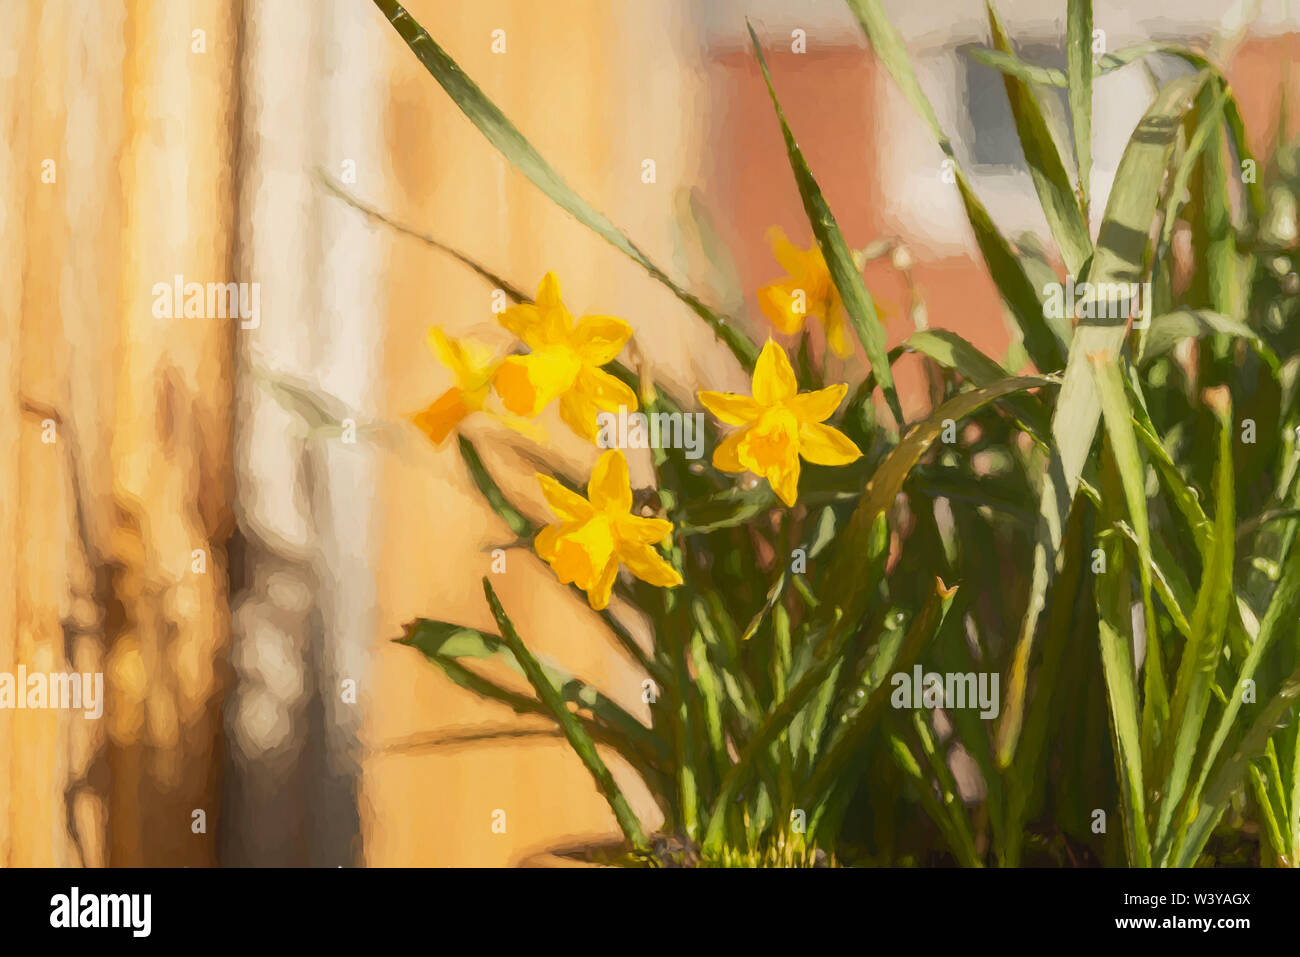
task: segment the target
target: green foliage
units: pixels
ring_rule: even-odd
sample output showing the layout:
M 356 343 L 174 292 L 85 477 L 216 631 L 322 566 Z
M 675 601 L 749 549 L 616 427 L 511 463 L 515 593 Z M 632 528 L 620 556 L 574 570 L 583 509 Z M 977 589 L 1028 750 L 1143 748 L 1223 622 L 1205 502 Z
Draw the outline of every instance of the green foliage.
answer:
M 447 623 L 414 621 L 401 640 L 472 692 L 555 722 L 610 804 L 637 863 L 742 866 L 842 863 L 1077 864 L 1198 866 L 1240 845 L 1220 838 L 1227 808 L 1259 864 L 1300 865 L 1300 740 L 1294 720 L 1300 688 L 1300 499 L 1300 288 L 1295 241 L 1300 151 L 1280 142 L 1256 183 L 1241 176 L 1249 154 L 1240 112 L 1218 64 L 1194 50 L 1154 42 L 1093 58 L 1091 3 L 1065 2 L 1067 71 L 1026 63 L 989 2 L 990 46 L 966 51 L 1002 72 L 1018 136 L 1057 249 L 1014 248 L 974 192 L 879 0 L 847 0 L 879 62 L 943 150 L 980 250 L 1037 374 L 1022 375 L 949 331 L 919 330 L 888 354 L 870 295 L 779 104 L 757 34 L 750 32 L 808 220 L 870 363 L 838 422 L 866 453 L 850 467 L 807 469 L 796 508 L 672 448 L 654 451 L 654 502 L 675 527 L 669 554 L 685 583 L 669 591 L 629 580 L 616 584 L 617 610 L 598 613 L 612 636 L 652 683 L 648 724 L 564 669 L 535 659 L 486 581 L 484 586 L 501 638 Z M 757 343 L 666 275 L 562 180 L 486 96 L 396 2 L 375 2 L 464 114 L 545 194 L 672 289 L 750 368 Z M 1126 146 L 1095 237 L 1089 229 L 1093 79 L 1153 56 L 1176 57 L 1192 69 L 1157 89 Z M 893 679 L 915 668 L 1003 677 L 996 723 L 970 709 L 893 707 Z M 1038 289 L 1060 277 L 1056 264 L 1092 289 L 1150 283 L 1149 324 L 1091 309 L 1050 322 Z M 934 399 L 931 414 L 905 429 L 890 366 L 907 352 L 922 357 Z M 600 753 L 614 752 L 643 778 L 662 814 L 671 851 L 636 818 Z M 537 529 L 500 491 L 469 438 L 459 448 L 474 482 L 521 544 Z M 1038 100 L 1043 86 L 1066 89 L 1070 138 L 1054 128 Z M 495 659 L 524 675 L 534 694 L 508 689 L 481 666 Z M 678 411 L 681 405 L 622 367 L 651 410 Z M 900 426 L 897 435 L 876 428 L 872 394 L 878 385 Z M 806 347 L 798 357 L 801 382 L 823 381 Z M 728 263 L 710 227 L 709 262 Z M 650 628 L 649 644 L 632 637 L 633 617 Z M 692 197 L 689 228 L 700 233 L 700 204 Z

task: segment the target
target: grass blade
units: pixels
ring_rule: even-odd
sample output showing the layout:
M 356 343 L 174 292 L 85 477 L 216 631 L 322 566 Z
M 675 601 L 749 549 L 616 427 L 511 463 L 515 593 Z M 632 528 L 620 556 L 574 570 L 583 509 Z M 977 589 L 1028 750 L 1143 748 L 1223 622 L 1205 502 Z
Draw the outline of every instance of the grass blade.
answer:
M 1028 84 L 1064 88 L 1069 83 L 1066 74 L 1058 69 L 1031 64 L 1011 53 L 972 44 L 962 48 L 962 52 L 978 62 L 997 70 L 1005 75 L 1013 76 Z
M 485 594 L 504 641 L 542 702 L 562 729 L 567 740 L 589 771 L 612 810 L 622 831 L 635 851 L 647 848 L 647 841 L 635 814 L 597 751 L 594 743 L 576 716 L 569 711 L 564 700 L 522 641 L 495 594 L 489 579 L 485 576 L 482 581 Z
M 1077 276 L 1093 252 L 1088 227 L 1063 162 L 1061 152 L 1031 85 L 1011 74 L 1003 73 L 1003 80 L 1020 144 L 1042 207 L 1069 274 Z M 986 9 L 994 47 L 1007 54 L 1013 54 L 1010 40 L 991 1 L 986 0 Z M 1071 2 L 1071 11 L 1079 4 Z
M 1220 436 L 1215 481 L 1215 500 L 1216 510 L 1210 556 L 1204 567 L 1192 620 L 1192 633 L 1183 652 L 1170 709 L 1170 725 L 1174 732 L 1162 750 L 1161 768 L 1164 773 L 1161 803 L 1154 833 L 1158 860 L 1164 860 L 1170 847 L 1170 831 L 1175 812 L 1187 789 L 1223 646 L 1233 594 L 1232 584 L 1235 537 L 1235 498 L 1233 481 L 1230 412 L 1220 409 Z
M 1069 0 L 1067 12 L 1068 95 L 1070 106 L 1078 176 L 1078 193 L 1085 223 L 1087 219 L 1090 197 L 1092 117 L 1092 90 L 1094 69 L 1092 55 L 1093 9 L 1091 0 Z
M 1254 329 L 1244 323 L 1210 310 L 1202 309 L 1179 309 L 1152 319 L 1149 330 L 1143 342 L 1139 363 L 1145 364 L 1168 352 L 1183 338 L 1202 338 L 1207 335 L 1221 335 L 1242 339 L 1248 343 L 1275 375 L 1280 375 L 1282 362 L 1279 357 Z
M 1033 564 L 1031 596 L 1017 644 L 999 736 L 999 761 L 1005 768 L 1013 757 L 1023 716 L 1031 651 L 1046 591 L 1058 567 L 1061 533 L 1095 437 L 1101 414 L 1100 401 L 1087 357 L 1091 352 L 1118 356 L 1128 327 L 1125 319 L 1083 319 L 1075 330 L 1052 424 L 1054 450 L 1045 476 Z M 1181 119 L 1209 75 L 1204 72 L 1172 81 L 1160 90 L 1125 148 L 1110 195 L 1088 277 L 1093 286 L 1138 283 L 1147 273 L 1147 239 L 1158 203 L 1162 183 Z
M 834 804 L 832 793 L 843 777 L 851 759 L 876 722 L 876 718 L 891 690 L 891 684 L 881 672 L 881 678 L 861 707 L 849 715 L 831 744 L 816 764 L 814 773 L 801 791 L 800 801 L 813 808 L 809 821 L 809 834 L 815 834 L 829 806 Z M 880 672 L 882 664 L 895 672 L 911 669 L 925 647 L 944 624 L 957 591 L 957 587 L 949 588 L 937 578 L 935 584 L 920 612 L 915 615 L 892 660 L 887 663 L 872 661 L 865 673 Z M 859 677 L 857 687 L 863 683 Z
M 1245 681 L 1254 680 L 1261 661 L 1283 631 L 1293 629 L 1295 621 L 1300 614 L 1300 548 L 1292 548 L 1285 565 L 1281 579 L 1273 595 L 1258 634 L 1242 664 L 1236 683 L 1228 692 L 1226 705 L 1202 761 L 1201 770 L 1193 787 L 1187 791 L 1186 808 L 1196 808 L 1211 769 L 1217 761 L 1223 745 L 1235 724 L 1243 703 L 1242 697 Z
M 962 200 L 978 244 L 1001 295 L 1014 317 L 1023 335 L 1026 350 L 1040 372 L 1050 372 L 1061 368 L 1065 358 L 1065 346 L 1055 335 L 1043 316 L 1042 304 L 1019 259 L 973 191 L 967 176 L 956 159 L 951 142 L 942 129 L 931 104 L 920 86 L 901 38 L 884 13 L 880 0 L 846 0 L 869 40 L 876 55 L 892 76 L 904 97 L 922 118 L 952 166 Z
M 1130 866 L 1146 867 L 1151 865 L 1151 847 L 1148 835 L 1140 707 L 1133 659 L 1134 647 L 1130 637 L 1132 622 L 1122 540 L 1116 534 L 1105 538 L 1106 570 L 1094 579 L 1098 614 L 1098 636 L 1110 714 L 1127 856 Z M 1121 515 L 1119 501 L 1123 496 L 1114 455 L 1102 455 L 1102 501 L 1106 522 L 1113 524 Z
M 1142 733 L 1143 756 L 1149 763 L 1169 718 L 1168 694 L 1163 673 L 1162 658 L 1152 597 L 1152 547 L 1145 492 L 1145 471 L 1134 430 L 1122 372 L 1118 363 L 1111 358 L 1094 356 L 1093 367 L 1107 433 L 1118 470 L 1129 514 L 1137 540 L 1139 577 L 1144 611 L 1146 639 Z
M 884 329 L 862 277 L 855 265 L 852 252 L 846 243 L 835 219 L 797 143 L 781 108 L 763 52 L 752 26 L 746 23 L 784 139 L 789 160 L 808 219 L 845 308 L 863 345 L 875 377 L 900 428 L 905 421 L 886 354 Z
M 477 85 L 396 0 L 373 0 L 377 6 L 419 60 L 461 110 L 499 152 L 556 204 L 641 266 L 654 278 L 663 284 L 707 323 L 747 370 L 751 369 L 758 353 L 758 347 L 727 319 L 707 307 L 696 297 L 675 283 L 602 214 L 576 193 Z
M 1273 733 L 1282 727 L 1288 726 L 1293 718 L 1296 701 L 1300 696 L 1300 668 L 1285 680 L 1277 693 L 1265 707 L 1230 758 L 1222 764 L 1211 780 L 1186 836 L 1179 846 L 1172 862 L 1175 866 L 1186 867 L 1194 865 L 1213 829 L 1225 809 L 1233 791 L 1239 786 L 1251 761 L 1263 754 Z
M 993 401 L 1033 389 L 1057 384 L 1055 378 L 1032 376 L 1005 379 L 987 386 L 958 394 L 937 407 L 926 419 L 915 425 L 881 463 L 873 474 L 839 542 L 826 579 L 825 593 L 836 598 L 823 603 L 823 614 L 829 615 L 838 610 L 842 614 L 841 627 L 854 627 L 863 613 L 867 598 L 860 585 L 860 563 L 876 519 L 892 505 L 912 470 L 925 452 L 938 438 L 948 420 L 957 422 Z
M 486 659 L 498 655 L 516 671 L 523 672 L 511 652 L 495 637 L 470 628 L 418 618 L 406 626 L 403 635 L 393 641 L 417 649 L 457 684 L 484 697 L 509 706 L 517 713 L 550 716 L 550 712 L 544 703 L 506 688 L 463 665 L 463 658 Z M 592 718 L 577 716 L 594 739 L 615 749 L 653 785 L 663 782 L 663 768 L 667 766 L 669 756 L 665 747 L 642 723 L 593 688 L 571 675 L 543 666 L 549 680 L 558 685 L 560 698 L 592 713 Z

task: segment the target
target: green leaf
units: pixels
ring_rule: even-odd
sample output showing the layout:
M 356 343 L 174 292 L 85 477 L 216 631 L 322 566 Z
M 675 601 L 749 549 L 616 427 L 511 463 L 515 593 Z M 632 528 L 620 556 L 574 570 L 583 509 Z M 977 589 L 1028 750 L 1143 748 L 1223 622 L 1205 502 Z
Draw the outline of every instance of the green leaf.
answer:
M 1110 714 L 1128 860 L 1131 866 L 1146 867 L 1152 863 L 1147 826 L 1140 705 L 1134 668 L 1130 607 L 1122 544 L 1116 536 L 1110 536 L 1106 543 L 1106 572 L 1094 578 L 1098 615 L 1098 635 Z M 1120 512 L 1117 502 L 1123 493 L 1115 487 L 1119 482 L 1118 469 L 1113 456 L 1102 456 L 1102 503 L 1110 521 L 1117 519 Z
M 499 658 L 520 675 L 525 674 L 519 662 L 500 638 L 471 628 L 427 619 L 416 619 L 405 626 L 403 635 L 397 642 L 417 649 L 440 667 L 448 660 Z M 542 668 L 563 699 L 591 712 L 597 722 L 623 736 L 658 768 L 668 759 L 667 749 L 646 726 L 595 688 L 565 670 L 545 664 Z M 521 713 L 547 713 L 535 700 L 507 691 L 506 696 L 486 695 L 509 704 Z M 639 759 L 635 763 L 645 763 Z
M 901 428 L 904 419 L 885 350 L 885 332 L 863 279 L 855 264 L 852 251 L 845 242 L 838 225 L 793 135 L 777 97 L 763 52 L 752 26 L 746 23 L 785 142 L 790 163 L 808 219 L 846 311 L 852 322 L 891 411 Z
M 1147 239 L 1157 208 L 1161 185 L 1181 118 L 1208 77 L 1203 73 L 1171 81 L 1162 89 L 1133 134 L 1120 161 L 1098 237 L 1098 245 L 1087 279 L 1094 289 L 1144 281 L 1147 276 Z M 1085 357 L 1091 353 L 1117 354 L 1126 334 L 1126 321 L 1109 318 L 1081 319 L 1071 347 L 1053 426 L 1069 491 L 1073 495 L 1100 418 L 1100 405 Z
M 1211 525 L 1202 508 L 1197 494 L 1182 475 L 1170 455 L 1154 432 L 1154 427 L 1141 405 L 1133 405 L 1135 433 L 1146 449 L 1151 461 L 1179 511 L 1183 516 L 1196 544 L 1198 551 L 1204 558 L 1208 558 L 1212 538 Z
M 464 665 L 457 657 L 484 658 L 498 655 L 516 671 L 521 671 L 512 654 L 494 636 L 448 623 L 419 619 L 408 624 L 402 637 L 393 640 L 397 643 L 417 648 L 454 683 L 478 695 L 508 706 L 516 713 L 550 717 L 550 711 L 542 702 L 504 687 Z M 666 771 L 669 756 L 662 744 L 649 729 L 593 689 L 555 669 L 549 669 L 566 700 L 573 701 L 592 711 L 592 719 L 579 715 L 579 719 L 593 739 L 614 749 L 640 774 L 658 798 L 671 795 L 672 787 Z
M 869 40 L 876 55 L 894 79 L 904 97 L 923 119 L 951 165 L 961 197 L 978 244 L 1000 293 L 1014 317 L 1023 335 L 1026 349 L 1039 371 L 1050 372 L 1061 368 L 1065 357 L 1064 344 L 1057 339 L 1043 315 L 1042 304 L 1019 259 L 1004 236 L 997 229 L 987 210 L 976 196 L 965 173 L 956 160 L 951 142 L 942 129 L 931 105 L 915 76 L 909 57 L 899 35 L 884 13 L 880 0 L 846 0 Z
M 1242 698 L 1245 682 L 1255 680 L 1257 671 L 1266 654 L 1283 633 L 1292 633 L 1300 613 L 1300 548 L 1293 547 L 1289 553 L 1281 579 L 1271 599 L 1258 635 L 1241 666 L 1236 682 L 1226 695 L 1227 701 L 1213 736 L 1206 750 L 1196 782 L 1188 792 L 1185 804 L 1188 809 L 1196 808 L 1212 767 L 1217 761 L 1222 748 L 1235 724 L 1242 707 Z
M 1069 83 L 1068 88 L 1078 175 L 1078 187 L 1083 215 L 1086 223 L 1089 202 L 1092 161 L 1091 143 L 1092 133 L 1092 91 L 1094 67 L 1092 56 L 1093 13 L 1091 0 L 1069 0 L 1067 11 L 1067 54 Z
M 603 215 L 597 211 L 571 188 L 502 112 L 429 35 L 401 4 L 393 0 L 374 0 L 376 5 L 419 60 L 466 116 L 501 154 L 556 204 L 641 266 L 703 319 L 729 348 L 745 368 L 751 370 L 759 349 L 726 318 L 709 309 L 696 297 L 675 283 Z
M 916 424 L 880 464 L 872 476 L 837 548 L 827 579 L 825 609 L 841 609 L 843 625 L 852 628 L 864 612 L 867 596 L 860 590 L 859 565 L 874 523 L 894 502 L 912 469 L 943 431 L 948 419 L 957 422 L 993 401 L 1032 389 L 1055 385 L 1058 380 L 1048 377 L 1029 376 L 1010 378 L 956 395 L 935 409 L 925 420 Z
M 1061 88 L 1066 88 L 1071 84 L 1067 73 L 1058 69 L 1032 64 L 1016 56 L 972 44 L 962 48 L 965 53 L 978 61 L 1005 73 L 1010 73 L 1030 83 Z M 1153 53 L 1169 53 L 1189 58 L 1196 55 L 1184 48 L 1158 43 L 1141 43 L 1097 58 L 1093 72 L 1095 76 L 1105 75 Z M 1077 42 L 1069 32 L 1071 24 L 1067 23 L 1068 43 L 1073 47 Z M 1208 61 L 1202 58 L 1194 64 L 1199 69 L 1208 65 Z M 1088 39 L 1088 54 L 1091 55 L 1091 35 Z
M 1172 863 L 1176 866 L 1189 867 L 1195 863 L 1233 793 L 1239 786 L 1251 761 L 1264 753 L 1271 737 L 1279 728 L 1288 726 L 1293 719 L 1296 699 L 1300 697 L 1300 668 L 1285 680 L 1277 693 L 1264 708 L 1229 759 L 1224 762 L 1212 778 L 1185 838 L 1178 848 Z
M 769 590 L 764 604 L 757 614 L 753 617 L 741 636 L 742 642 L 747 642 L 757 633 L 769 615 L 780 600 L 788 580 L 788 574 L 783 570 L 777 580 Z
M 838 784 L 843 785 L 851 760 L 872 728 L 889 694 L 891 685 L 886 678 L 888 672 L 906 671 L 914 665 L 922 651 L 943 626 L 957 591 L 956 587 L 948 588 L 937 577 L 923 607 L 914 617 L 901 641 L 896 644 L 881 642 L 875 658 L 867 663 L 863 673 L 855 675 L 850 687 L 862 688 L 870 675 L 875 680 L 865 701 L 855 710 L 845 714 L 828 746 L 816 763 L 814 773 L 801 790 L 799 801 L 802 806 L 813 808 L 808 824 L 809 833 L 815 835 L 823 825 L 823 818 L 832 802 L 832 792 Z
M 1143 365 L 1168 352 L 1181 340 L 1215 334 L 1244 339 L 1248 342 L 1273 373 L 1279 376 L 1281 372 L 1281 360 L 1254 329 L 1243 323 L 1210 310 L 1200 309 L 1179 309 L 1152 319 L 1138 362 Z
M 458 442 L 460 453 L 478 489 L 482 493 L 498 516 L 504 520 L 515 535 L 521 537 L 530 537 L 538 530 L 531 522 L 509 503 L 487 470 L 473 443 L 463 435 L 458 435 Z
M 1021 147 L 1044 212 L 1069 274 L 1077 276 L 1092 253 L 1092 245 L 1088 229 L 1062 158 L 1062 154 L 1031 86 L 1008 72 L 1002 76 Z M 1010 41 L 991 1 L 986 0 L 986 9 L 994 47 L 1007 54 L 1013 53 Z
M 482 580 L 484 591 L 493 615 L 501 631 L 502 637 L 540 699 L 560 726 L 567 740 L 592 775 L 599 789 L 609 804 L 624 834 L 635 851 L 647 848 L 647 841 L 636 816 L 598 752 L 594 743 L 576 716 L 569 711 L 563 699 L 540 665 L 525 646 L 496 596 L 489 579 L 485 576 Z
M 328 190 L 371 220 L 412 238 L 454 259 L 478 275 L 495 288 L 500 288 L 515 302 L 531 303 L 532 299 L 520 289 L 459 250 L 414 227 L 400 222 L 356 197 L 341 184 L 318 166 L 316 172 L 317 178 Z
M 1012 53 L 997 49 L 991 49 L 974 44 L 962 46 L 961 51 L 976 61 L 1022 81 L 1031 84 L 1063 88 L 1067 86 L 1067 75 L 1059 69 L 1035 65 L 1027 62 Z
M 1200 736 L 1211 698 L 1211 690 L 1219 664 L 1234 592 L 1232 585 L 1235 536 L 1235 499 L 1233 479 L 1230 412 L 1219 413 L 1220 423 L 1218 457 L 1215 480 L 1215 500 L 1216 510 L 1210 556 L 1203 570 L 1192 620 L 1192 633 L 1183 652 L 1170 709 L 1170 726 L 1173 732 L 1162 751 L 1161 766 L 1164 773 L 1161 803 L 1153 835 L 1157 850 L 1157 860 L 1164 861 L 1170 848 L 1170 829 L 1180 802 L 1188 786 Z
M 913 712 L 912 717 L 913 728 L 939 789 L 938 795 L 950 823 L 950 839 L 954 851 L 964 867 L 979 868 L 984 865 L 978 853 L 968 817 L 952 772 L 947 763 L 946 754 L 942 753 L 927 723 L 928 719 L 919 712 Z
M 948 330 L 933 329 L 915 332 L 904 344 L 906 348 L 925 355 L 946 368 L 954 369 L 975 386 L 983 387 L 1011 377 L 1011 373 L 995 360 L 987 356 L 962 337 Z M 1028 431 L 1040 441 L 1046 441 L 1049 431 L 1049 415 L 1042 402 L 1034 396 L 1012 396 L 1005 399 L 1005 404 Z
M 1116 361 L 1094 362 L 1094 373 L 1106 428 L 1136 536 L 1139 556 L 1138 566 L 1145 620 L 1146 641 L 1144 699 L 1142 718 L 1143 755 L 1148 758 L 1153 755 L 1169 716 L 1168 694 L 1162 668 L 1162 656 L 1152 598 L 1152 547 L 1145 492 L 1146 474 L 1134 430 L 1122 371 Z
M 1014 752 L 1022 719 L 1031 651 L 1046 592 L 1058 564 L 1061 533 L 1095 437 L 1102 409 L 1087 357 L 1091 354 L 1117 355 L 1123 342 L 1127 324 L 1123 320 L 1083 319 L 1074 334 L 1052 424 L 1054 450 L 1045 475 L 1034 555 L 1030 602 L 1023 618 L 999 734 L 999 762 L 1007 767 Z M 1208 76 L 1205 72 L 1175 80 L 1163 87 L 1130 139 L 1119 164 L 1088 276 L 1091 284 L 1139 283 L 1146 275 L 1147 240 L 1158 203 L 1160 189 L 1181 118 Z
M 1054 692 L 1057 687 L 1073 626 L 1077 626 L 1086 565 L 1091 553 L 1085 546 L 1083 538 L 1088 510 L 1084 502 L 1076 501 L 1065 532 L 1062 571 L 1052 587 L 1042 658 L 1035 678 L 1036 694 L 1028 706 L 1021 743 L 1012 766 L 1006 769 L 1007 791 L 1007 816 L 1004 864 L 1012 867 L 1019 866 L 1031 793 L 1047 777 L 1043 767 L 1045 746 L 1050 734 Z

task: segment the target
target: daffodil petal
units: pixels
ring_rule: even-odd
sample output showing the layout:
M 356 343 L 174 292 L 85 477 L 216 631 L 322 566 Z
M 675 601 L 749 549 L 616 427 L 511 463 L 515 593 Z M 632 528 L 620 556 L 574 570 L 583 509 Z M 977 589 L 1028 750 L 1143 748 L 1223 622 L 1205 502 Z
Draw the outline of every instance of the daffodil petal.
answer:
M 809 422 L 802 422 L 799 431 L 799 451 L 801 456 L 811 463 L 831 466 L 848 464 L 860 458 L 862 453 L 853 441 L 837 429 L 821 423 Z
M 797 390 L 797 383 L 793 369 L 785 352 L 779 344 L 769 337 L 757 360 L 753 377 L 753 396 L 762 406 L 771 406 L 781 402 L 796 394 Z
M 436 444 L 441 444 L 455 427 L 472 411 L 466 401 L 460 388 L 454 387 L 445 392 L 425 409 L 411 416 L 411 420 L 422 432 Z
M 558 343 L 568 336 L 573 327 L 573 320 L 562 300 L 559 281 L 554 272 L 547 272 L 539 285 L 536 303 L 541 320 L 542 333 L 550 343 Z
M 562 353 L 535 353 L 525 356 L 512 356 L 503 361 L 494 378 L 493 382 L 504 406 L 512 413 L 528 417 L 536 416 L 552 401 L 572 386 L 581 368 L 575 357 Z
M 498 321 L 505 328 L 531 348 L 537 349 L 547 344 L 541 314 L 538 308 L 532 304 L 523 303 L 510 306 L 499 316 Z
M 829 310 L 824 320 L 827 342 L 834 354 L 841 358 L 846 358 L 852 355 L 854 351 L 853 342 L 847 335 L 844 308 L 837 300 Z
M 495 364 L 495 352 L 485 345 L 468 340 L 458 340 L 448 337 L 440 327 L 435 326 L 430 328 L 426 336 L 426 345 L 439 361 L 453 373 L 459 386 L 467 391 L 480 389 L 490 380 Z
M 554 561 L 556 556 L 556 548 L 559 537 L 567 531 L 568 527 L 564 524 L 551 524 L 543 528 L 534 538 L 534 550 L 538 556 L 549 563 Z
M 847 384 L 838 384 L 820 390 L 799 394 L 787 400 L 786 404 L 801 422 L 821 422 L 830 417 L 839 407 L 847 392 Z
M 738 453 L 739 446 L 745 435 L 745 429 L 734 432 L 725 438 L 714 450 L 712 461 L 715 468 L 728 473 L 740 473 L 747 470 L 740 460 Z
M 757 290 L 756 297 L 763 313 L 777 330 L 787 335 L 797 333 L 803 326 L 806 317 L 807 301 L 805 295 L 805 314 L 794 311 L 793 284 L 784 282 L 765 285 Z
M 618 570 L 618 562 L 616 558 L 611 557 L 591 587 L 587 589 L 588 605 L 594 610 L 600 611 L 608 606 L 613 586 Z
M 630 413 L 638 408 L 637 396 L 634 390 L 614 376 L 590 365 L 584 365 L 577 376 L 573 388 L 582 393 L 601 409 L 614 412 L 624 407 Z
M 633 499 L 627 462 L 621 450 L 611 449 L 601 454 L 594 467 L 588 485 L 588 500 L 597 510 L 627 513 L 632 508 Z
M 806 267 L 807 252 L 793 244 L 779 226 L 772 226 L 767 232 L 767 237 L 773 256 L 791 278 L 797 278 L 802 275 Z
M 565 422 L 578 434 L 595 443 L 599 435 L 599 415 L 602 411 L 616 413 L 621 409 L 630 412 L 637 409 L 637 398 L 634 391 L 612 375 L 590 366 L 583 366 L 571 389 L 562 396 L 560 404 L 560 413 Z
M 796 504 L 798 482 L 801 470 L 799 461 L 797 457 L 782 467 L 769 470 L 766 476 L 773 490 L 779 499 L 788 507 L 792 507 Z
M 778 406 L 766 411 L 759 421 L 745 430 L 736 447 L 737 459 L 744 468 L 759 475 L 767 475 L 774 471 L 785 467 L 798 458 L 798 437 L 799 423 L 793 412 L 783 406 Z
M 445 366 L 455 372 L 458 358 L 456 354 L 451 341 L 439 326 L 431 326 L 426 336 L 426 344 L 435 357 Z
M 698 400 L 721 422 L 731 425 L 745 425 L 757 419 L 762 411 L 762 407 L 753 398 L 737 394 L 711 391 L 699 391 L 697 395 Z
M 552 542 L 544 543 L 552 547 L 551 566 L 560 581 L 574 584 L 585 590 L 593 585 L 609 562 L 614 559 L 616 543 L 610 523 L 598 515 L 587 521 L 564 523 Z
M 556 516 L 565 521 L 577 521 L 589 518 L 594 514 L 595 510 L 587 500 L 577 493 L 567 488 L 553 477 L 538 473 L 536 477 L 542 489 L 545 499 Z
M 588 440 L 599 444 L 600 428 L 599 416 L 603 410 L 584 393 L 572 389 L 561 396 L 559 406 L 561 418 L 575 433 Z
M 584 317 L 577 323 L 573 335 L 574 348 L 585 363 L 595 366 L 601 366 L 613 360 L 621 351 L 632 334 L 632 327 L 623 320 L 612 316 L 590 315 Z
M 683 581 L 679 573 L 651 545 L 636 543 L 622 543 L 617 551 L 618 556 L 636 577 L 652 585 L 660 587 L 670 587 L 681 585 Z
M 540 281 L 536 301 L 537 307 L 541 310 L 545 310 L 563 307 L 560 284 L 557 275 L 552 271 L 548 271 Z
M 651 518 L 630 514 L 625 516 L 619 516 L 616 525 L 616 531 L 619 536 L 625 539 L 648 545 L 656 544 L 670 535 L 673 530 L 673 523 L 665 519 Z
M 543 444 L 547 441 L 547 430 L 532 420 L 494 409 L 483 409 L 485 413 L 508 428 L 532 441 Z

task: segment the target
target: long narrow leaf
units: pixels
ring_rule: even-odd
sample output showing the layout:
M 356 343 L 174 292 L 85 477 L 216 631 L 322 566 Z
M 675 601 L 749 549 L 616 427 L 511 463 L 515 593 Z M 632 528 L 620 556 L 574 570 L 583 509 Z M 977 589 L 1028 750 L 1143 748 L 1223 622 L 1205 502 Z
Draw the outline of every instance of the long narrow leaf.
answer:
M 1042 207 L 1069 274 L 1078 275 L 1093 251 L 1089 231 L 1062 159 L 1062 154 L 1031 85 L 1010 74 L 1003 74 L 1003 80 L 1020 144 Z M 994 47 L 1005 53 L 1013 53 L 1010 40 L 991 1 L 986 0 L 986 9 Z
M 1093 13 L 1091 0 L 1069 0 L 1067 11 L 1067 38 L 1068 92 L 1073 130 L 1078 178 L 1078 189 L 1085 221 L 1089 205 L 1092 158 L 1091 142 L 1092 132 L 1092 91 L 1094 66 L 1092 56 Z
M 515 657 L 538 696 L 562 729 L 570 745 L 582 760 L 611 808 L 622 831 L 634 849 L 641 850 L 647 847 L 645 835 L 635 814 L 580 721 L 570 712 L 561 696 L 522 641 L 499 601 L 488 578 L 484 577 L 482 581 L 486 597 L 503 639 Z
M 1033 562 L 1031 598 L 1023 618 L 999 734 L 999 761 L 1005 766 L 1012 761 L 1022 719 L 1031 651 L 1046 591 L 1057 570 L 1062 529 L 1093 444 L 1101 414 L 1100 404 L 1087 356 L 1094 353 L 1118 355 L 1126 333 L 1126 318 L 1084 319 L 1075 332 L 1052 424 L 1054 451 L 1045 475 Z M 1147 240 L 1179 122 L 1209 75 L 1204 72 L 1172 81 L 1163 88 L 1138 125 L 1123 154 L 1107 206 L 1088 277 L 1094 288 L 1139 282 L 1146 276 Z
M 931 104 L 920 86 L 901 38 L 885 14 L 880 0 L 846 0 L 868 38 L 876 55 L 889 72 L 905 98 L 923 119 L 951 165 L 961 197 L 978 244 L 1001 295 L 1011 311 L 1024 337 L 1025 348 L 1040 372 L 1051 372 L 1061 368 L 1065 357 L 1064 344 L 1058 340 L 1043 315 L 1042 304 L 1019 259 L 974 192 L 967 176 L 957 160 L 950 140 L 941 127 Z
M 1165 777 L 1160 808 L 1154 833 L 1158 859 L 1163 859 L 1169 846 L 1170 828 L 1180 801 L 1188 788 L 1194 760 L 1223 646 L 1233 593 L 1232 577 L 1235 536 L 1235 499 L 1232 466 L 1231 427 L 1230 413 L 1223 411 L 1220 415 L 1220 436 L 1215 481 L 1215 502 L 1216 510 L 1210 558 L 1203 571 L 1192 621 L 1192 634 L 1183 652 L 1170 710 L 1170 726 L 1175 732 L 1166 742 L 1161 763 Z
M 641 266 L 704 320 L 747 369 L 751 369 L 758 353 L 757 347 L 727 319 L 707 307 L 696 297 L 674 282 L 602 214 L 576 193 L 477 85 L 396 0 L 373 0 L 377 6 L 415 55 L 461 110 L 503 156 L 533 182 L 548 198 Z
M 763 52 L 752 26 L 747 23 L 751 40 L 783 135 L 789 160 L 807 216 L 840 297 L 866 352 L 876 379 L 900 428 L 905 422 L 886 354 L 884 329 L 869 293 L 836 221 L 795 139 L 779 102 Z

